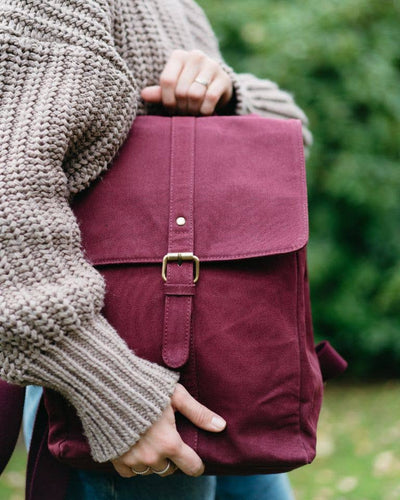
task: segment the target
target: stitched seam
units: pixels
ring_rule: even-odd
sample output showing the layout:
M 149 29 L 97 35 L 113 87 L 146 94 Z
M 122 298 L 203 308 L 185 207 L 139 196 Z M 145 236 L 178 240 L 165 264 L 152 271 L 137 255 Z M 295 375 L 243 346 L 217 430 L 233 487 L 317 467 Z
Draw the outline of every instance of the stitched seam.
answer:
M 204 262 L 219 261 L 226 259 L 227 260 L 235 260 L 243 258 L 248 258 L 261 257 L 284 253 L 289 253 L 293 251 L 297 251 L 304 247 L 307 242 L 308 238 L 304 240 L 302 238 L 298 243 L 288 247 L 274 249 L 264 252 L 258 252 L 241 254 L 231 255 L 210 255 L 199 259 Z M 140 263 L 144 262 L 160 264 L 163 258 L 139 257 L 127 257 L 123 258 L 113 257 L 109 257 L 104 259 L 93 259 L 91 262 L 95 265 L 103 265 L 117 263 Z
M 174 118 L 171 118 L 170 123 L 171 146 L 170 147 L 170 189 L 169 212 L 169 232 L 168 251 L 169 251 L 171 242 L 172 216 L 173 194 L 174 159 L 175 131 L 175 123 Z M 168 329 L 169 320 L 168 322 L 169 314 L 169 297 L 166 295 L 165 302 L 164 331 L 163 352 L 163 357 L 165 362 L 170 366 L 171 360 L 169 355 L 168 346 Z M 167 266 L 167 278 L 170 273 Z
M 192 252 L 194 248 L 194 214 L 193 216 L 194 209 L 193 203 L 194 193 L 194 172 L 195 150 L 195 135 L 196 119 L 193 117 L 192 122 L 193 125 L 191 129 L 191 147 L 190 170 L 190 187 L 189 208 L 190 230 L 189 238 L 190 236 L 190 243 Z
M 300 171 L 302 189 L 303 205 L 303 222 L 307 230 L 308 235 L 308 207 L 307 194 L 306 173 L 305 162 L 303 141 L 302 134 L 302 125 L 300 120 L 294 120 L 297 124 L 297 143 L 298 153 L 296 156 L 297 161 L 297 165 Z
M 167 363 L 168 365 L 170 362 L 170 357 L 168 351 L 168 327 L 169 321 L 168 323 L 169 311 L 169 297 L 167 296 L 165 300 L 165 310 L 164 331 L 164 336 L 163 355 L 164 359 Z
M 299 368 L 299 374 L 300 378 L 299 391 L 300 395 L 299 402 L 299 429 L 301 432 L 299 436 L 306 456 L 307 462 L 311 462 L 304 442 L 302 433 L 303 429 L 302 408 L 303 377 L 302 370 L 302 364 L 303 352 L 302 347 L 306 348 L 306 337 L 303 339 L 300 338 L 301 329 L 299 313 L 299 307 L 300 293 L 304 293 L 304 287 L 300 287 L 301 282 L 301 278 L 299 256 L 299 251 L 296 254 L 296 267 L 297 271 L 296 275 L 297 279 L 297 330 L 299 346 L 299 359 L 300 363 Z M 292 120 L 297 123 L 297 155 L 295 156 L 297 160 L 297 165 L 300 171 L 303 202 L 303 223 L 306 228 L 308 234 L 308 208 L 307 191 L 306 178 L 305 163 L 303 142 L 302 135 L 302 125 L 300 120 Z M 303 300 L 305 301 L 305 296 Z
M 187 355 L 187 354 L 189 350 L 189 345 L 190 339 L 189 335 L 190 331 L 190 320 L 192 304 L 192 299 L 190 296 L 185 298 L 186 306 L 186 312 L 185 329 L 184 344 L 185 353 L 184 355 L 186 359 Z
M 300 271 L 299 256 L 297 252 L 294 256 L 295 260 L 296 278 L 296 320 L 297 328 L 298 350 L 298 355 L 299 367 L 298 371 L 299 377 L 299 392 L 298 415 L 298 425 L 299 431 L 298 436 L 305 454 L 306 460 L 308 462 L 310 461 L 305 445 L 302 434 L 303 430 L 302 421 L 302 390 L 303 386 L 302 379 L 302 343 L 300 333 L 301 330 L 300 325 L 299 309 L 300 291 Z
M 193 294 L 194 293 L 190 290 L 176 289 L 167 289 L 163 292 L 167 295 L 178 296 L 192 296 Z
M 196 390 L 196 399 L 200 401 L 199 386 L 199 375 L 197 367 L 197 362 L 195 344 L 194 335 L 195 331 L 194 328 L 194 324 L 192 321 L 191 328 L 191 334 L 192 332 L 191 338 L 193 357 L 193 361 L 195 374 Z M 194 426 L 195 430 L 194 448 L 196 452 L 199 450 L 199 430 L 197 426 Z
M 172 251 L 172 247 L 174 238 L 173 231 L 172 221 L 173 215 L 173 207 L 175 203 L 174 196 L 174 181 L 175 169 L 174 167 L 175 149 L 176 131 L 175 126 L 175 122 L 174 118 L 171 118 L 171 139 L 170 162 L 170 195 L 169 218 L 169 234 L 168 251 Z
M 195 185 L 195 169 L 196 165 L 195 161 L 196 155 L 195 157 L 196 152 L 195 147 L 198 121 L 195 118 L 193 121 L 193 138 L 192 161 L 192 194 L 191 201 L 192 207 L 191 211 L 192 223 L 192 247 L 194 252 L 195 239 L 194 224 L 194 207 Z M 197 368 L 195 351 L 194 344 L 194 328 L 192 320 L 191 322 L 192 317 L 190 317 L 189 331 L 191 334 L 189 340 L 189 354 L 190 352 L 190 340 L 192 344 L 193 362 L 195 371 L 196 393 L 197 399 L 199 400 L 199 377 Z M 198 450 L 199 432 L 199 428 L 196 426 L 194 426 L 195 431 L 194 444 L 195 450 Z M 189 298 L 192 302 L 192 308 L 194 308 L 194 298 Z M 192 285 L 193 287 L 193 296 L 195 293 L 195 289 L 196 285 Z

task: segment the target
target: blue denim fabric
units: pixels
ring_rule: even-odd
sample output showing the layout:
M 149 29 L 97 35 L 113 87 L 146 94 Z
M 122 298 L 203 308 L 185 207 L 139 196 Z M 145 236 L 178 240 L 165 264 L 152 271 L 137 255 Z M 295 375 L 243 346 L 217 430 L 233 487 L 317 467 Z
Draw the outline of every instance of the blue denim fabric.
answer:
M 38 386 L 27 386 L 25 396 L 23 414 L 23 432 L 26 449 L 29 450 L 31 440 L 32 436 L 35 419 L 40 400 L 43 392 L 42 387 Z
M 191 477 L 186 475 L 172 475 L 163 478 L 154 474 L 146 476 L 137 476 L 129 479 L 90 471 L 74 470 L 65 500 L 179 500 L 215 500 L 216 476 Z
M 128 479 L 96 472 L 74 469 L 69 485 L 66 500 L 194 500 L 295 500 L 286 474 L 239 476 L 201 476 L 196 478 L 185 475 L 172 475 L 163 478 L 154 474 L 147 476 L 138 476 Z M 42 387 L 28 386 L 26 390 L 23 419 L 23 428 L 26 447 L 29 449 L 37 409 L 42 393 Z
M 215 500 L 295 500 L 287 474 L 272 474 L 270 475 L 231 476 L 217 476 L 216 493 Z

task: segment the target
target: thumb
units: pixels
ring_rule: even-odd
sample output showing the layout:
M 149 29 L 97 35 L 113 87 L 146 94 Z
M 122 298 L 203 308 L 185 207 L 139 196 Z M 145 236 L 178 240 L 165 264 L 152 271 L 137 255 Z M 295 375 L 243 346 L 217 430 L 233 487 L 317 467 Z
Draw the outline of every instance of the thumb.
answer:
M 178 383 L 171 400 L 172 406 L 186 417 L 197 426 L 206 430 L 217 432 L 222 431 L 226 425 L 226 421 L 221 417 L 200 403 L 194 398 L 190 394 L 184 387 L 184 386 Z
M 144 87 L 141 91 L 141 97 L 145 100 L 151 102 L 160 102 L 162 99 L 161 86 L 157 85 L 152 85 L 154 86 L 150 86 Z

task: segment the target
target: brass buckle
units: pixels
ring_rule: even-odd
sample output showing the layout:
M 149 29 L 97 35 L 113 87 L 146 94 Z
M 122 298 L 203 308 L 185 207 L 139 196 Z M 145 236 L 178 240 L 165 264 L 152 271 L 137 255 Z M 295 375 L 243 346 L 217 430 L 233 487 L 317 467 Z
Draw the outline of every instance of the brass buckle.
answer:
M 166 273 L 167 269 L 167 263 L 170 261 L 178 261 L 178 264 L 184 261 L 193 261 L 195 265 L 195 275 L 193 283 L 197 282 L 199 278 L 199 273 L 200 263 L 199 258 L 190 252 L 183 252 L 181 253 L 170 253 L 166 254 L 163 258 L 162 267 L 162 278 L 166 283 L 167 279 Z

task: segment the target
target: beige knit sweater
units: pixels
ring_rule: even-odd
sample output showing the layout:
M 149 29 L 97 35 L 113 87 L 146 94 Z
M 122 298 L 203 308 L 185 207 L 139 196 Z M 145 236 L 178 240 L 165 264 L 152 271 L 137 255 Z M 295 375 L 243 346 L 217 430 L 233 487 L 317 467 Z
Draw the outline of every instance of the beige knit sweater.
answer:
M 77 408 L 95 461 L 102 462 L 118 456 L 129 449 L 160 415 L 169 402 L 180 373 L 136 357 L 101 315 L 105 286 L 100 274 L 85 260 L 80 244 L 80 232 L 69 205 L 72 195 L 83 189 L 107 167 L 125 138 L 136 115 L 153 112 L 141 99 L 139 93 L 143 87 L 157 83 L 171 50 L 200 48 L 219 62 L 232 78 L 236 99 L 232 103 L 237 114 L 256 112 L 265 116 L 302 119 L 306 146 L 311 142 L 305 115 L 293 102 L 292 96 L 268 80 L 261 80 L 250 74 L 236 74 L 221 58 L 216 38 L 202 10 L 191 0 L 0 0 L 0 370 L 0 377 L 15 384 L 38 384 L 58 390 Z

